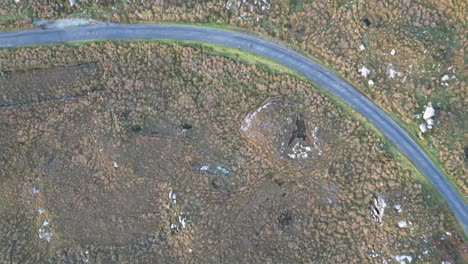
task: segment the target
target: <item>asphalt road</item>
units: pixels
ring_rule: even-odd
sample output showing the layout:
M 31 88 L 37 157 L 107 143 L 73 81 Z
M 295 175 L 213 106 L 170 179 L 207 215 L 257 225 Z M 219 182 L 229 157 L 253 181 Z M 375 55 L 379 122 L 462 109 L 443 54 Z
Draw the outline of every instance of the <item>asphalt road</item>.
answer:
M 331 92 L 346 102 L 363 115 L 386 135 L 433 183 L 442 195 L 460 222 L 466 234 L 468 234 L 468 206 L 434 164 L 416 143 L 388 116 L 365 96 L 352 86 L 342 79 L 313 61 L 283 46 L 258 37 L 237 32 L 210 28 L 175 25 L 162 25 L 142 24 L 138 25 L 118 24 L 100 25 L 78 27 L 71 27 L 63 29 L 45 29 L 9 32 L 0 33 L 0 47 L 12 47 L 26 45 L 87 40 L 136 38 L 147 39 L 152 38 L 186 40 L 213 43 L 243 49 L 267 57 L 300 72 L 323 88 Z

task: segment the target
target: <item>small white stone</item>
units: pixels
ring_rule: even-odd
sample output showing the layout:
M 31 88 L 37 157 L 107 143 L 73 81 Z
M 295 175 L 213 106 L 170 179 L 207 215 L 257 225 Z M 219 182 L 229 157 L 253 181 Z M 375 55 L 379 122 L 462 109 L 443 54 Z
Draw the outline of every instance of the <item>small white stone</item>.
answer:
M 433 126 L 435 123 L 434 119 L 430 118 L 426 120 L 428 126 Z
M 374 81 L 373 80 L 369 80 L 368 83 L 369 86 L 373 86 L 374 85 Z
M 363 67 L 357 71 L 361 73 L 361 76 L 366 77 L 370 74 L 371 71 L 367 68 L 365 66 L 361 66 Z
M 42 225 L 44 226 L 48 226 L 49 224 L 48 220 L 46 219 L 44 220 Z
M 398 227 L 402 228 L 406 228 L 408 225 L 406 221 L 403 220 L 398 222 Z
M 395 55 L 396 52 L 395 49 L 392 49 L 390 53 L 392 56 Z
M 394 207 L 395 211 L 396 209 L 399 214 L 402 210 L 402 206 L 399 204 L 395 204 Z
M 445 74 L 447 75 L 445 75 L 440 79 L 445 82 L 446 81 L 450 79 L 449 75 Z
M 420 124 L 419 128 L 422 133 L 423 133 L 427 132 L 428 128 L 427 128 L 426 124 L 422 123 L 424 124 Z
M 403 264 L 408 263 L 406 262 L 407 260 L 409 264 L 410 263 L 411 263 L 413 258 L 412 256 L 406 255 L 396 255 L 394 256 L 396 261 L 400 262 L 400 264 Z
M 435 109 L 433 108 L 431 103 L 429 103 L 424 112 L 423 118 L 426 120 L 433 117 L 435 114 Z
M 118 168 L 119 167 L 117 162 L 115 160 L 113 164 L 114 168 Z
M 362 43 L 359 47 L 360 51 L 365 50 L 365 47 Z
M 38 209 L 38 214 L 41 215 L 45 212 L 45 209 L 41 208 Z

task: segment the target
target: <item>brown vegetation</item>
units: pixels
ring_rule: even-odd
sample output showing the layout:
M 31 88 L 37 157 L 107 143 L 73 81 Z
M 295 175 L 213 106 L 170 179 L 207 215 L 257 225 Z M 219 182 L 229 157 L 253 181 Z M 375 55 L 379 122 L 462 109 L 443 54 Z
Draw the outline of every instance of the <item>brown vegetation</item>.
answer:
M 454 254 L 461 262 L 468 257 L 461 233 L 453 228 L 455 223 L 447 208 L 413 178 L 415 169 L 399 162 L 388 150 L 385 143 L 362 123 L 306 82 L 294 76 L 275 73 L 262 64 L 250 65 L 217 55 L 206 47 L 150 43 L 107 42 L 72 46 L 57 45 L 46 47 L 0 50 L 0 63 L 5 71 L 3 79 L 20 69 L 34 75 L 41 69 L 57 70 L 57 65 L 95 65 L 96 74 L 89 79 L 100 88 L 94 92 L 71 91 L 78 96 L 67 100 L 51 100 L 0 109 L 0 246 L 0 260 L 4 262 L 40 262 L 81 261 L 88 259 L 92 262 L 199 262 L 203 263 L 270 262 L 366 262 L 388 260 L 398 254 L 409 254 L 424 261 L 443 260 Z M 372 221 L 371 207 L 372 197 L 384 195 L 388 206 L 381 224 Z M 242 131 L 241 127 L 247 116 L 272 98 L 280 98 L 275 107 L 259 114 L 250 130 Z M 312 148 L 307 157 L 292 158 L 280 147 L 293 148 L 298 142 Z M 50 245 L 37 237 L 37 229 L 48 218 L 53 235 Z M 453 236 L 454 249 L 438 241 L 447 231 Z M 408 228 L 397 228 L 398 220 L 412 221 Z M 404 210 L 399 213 L 391 207 L 398 202 Z M 217 166 L 216 171 L 202 169 L 204 165 Z M 45 208 L 45 213 L 38 215 L 37 208 Z M 32 187 L 39 187 L 39 193 L 30 192 Z
M 249 0 L 238 8 L 236 0 L 227 8 L 228 0 L 184 1 L 163 0 L 159 1 L 83 1 L 72 7 L 65 1 L 40 1 L 0 2 L 0 24 L 3 28 L 29 27 L 32 20 L 72 16 L 97 18 L 104 20 L 128 22 L 149 21 L 175 21 L 203 23 L 219 23 L 233 25 L 269 35 L 282 40 L 312 54 L 323 61 L 353 83 L 384 109 L 402 121 L 415 138 L 421 120 L 415 119 L 414 115 L 419 113 L 428 102 L 441 105 L 436 111 L 451 114 L 449 119 L 436 115 L 436 125 L 420 142 L 430 154 L 439 159 L 447 173 L 454 180 L 464 195 L 468 193 L 468 160 L 464 155 L 466 144 L 465 126 L 467 119 L 464 109 L 468 95 L 465 82 L 464 55 L 466 30 L 464 26 L 467 3 L 463 1 L 338 1 L 283 0 L 270 1 L 269 8 L 262 8 L 262 1 Z M 364 65 L 371 70 L 369 79 L 361 77 L 358 70 Z M 390 69 L 401 72 L 401 76 L 389 77 Z M 454 79 L 444 82 L 440 79 L 446 74 Z M 374 80 L 375 86 L 368 85 L 368 79 Z M 395 49 L 395 55 L 390 55 L 391 49 Z M 360 45 L 366 49 L 360 52 Z

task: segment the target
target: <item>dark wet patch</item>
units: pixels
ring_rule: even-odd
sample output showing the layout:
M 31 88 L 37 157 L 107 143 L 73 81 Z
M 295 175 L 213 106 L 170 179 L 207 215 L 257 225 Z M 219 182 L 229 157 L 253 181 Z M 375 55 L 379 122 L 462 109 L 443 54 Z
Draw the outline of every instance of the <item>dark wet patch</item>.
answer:
M 291 146 L 291 145 L 296 138 L 301 139 L 305 141 L 307 139 L 305 122 L 304 121 L 301 114 L 299 116 L 296 120 L 296 129 L 293 131 L 291 136 L 288 142 L 288 145 Z
M 192 129 L 193 128 L 192 125 L 188 124 L 186 124 L 186 123 L 182 125 L 182 128 L 186 130 Z
M 293 216 L 291 212 L 288 210 L 279 215 L 277 219 L 278 223 L 282 229 L 292 224 L 293 220 Z
M 12 107 L 20 105 L 58 100 L 66 100 L 85 95 L 88 93 L 102 90 L 98 67 L 96 63 L 84 63 L 86 64 L 60 65 L 49 68 L 39 68 L 23 70 L 12 70 L 2 71 L 0 77 L 0 87 L 2 88 L 3 96 L 0 100 L 0 107 Z
M 368 18 L 364 18 L 363 21 L 366 26 L 369 27 L 371 24 L 370 20 Z

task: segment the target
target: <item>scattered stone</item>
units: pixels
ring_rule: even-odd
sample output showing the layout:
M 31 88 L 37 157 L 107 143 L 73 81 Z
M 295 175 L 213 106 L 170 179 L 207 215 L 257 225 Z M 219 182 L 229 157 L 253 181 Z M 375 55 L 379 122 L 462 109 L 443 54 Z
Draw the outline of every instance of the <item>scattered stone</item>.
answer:
M 40 215 L 44 214 L 45 210 L 46 209 L 40 208 L 38 210 L 38 214 Z
M 395 255 L 392 257 L 394 257 L 396 261 L 400 262 L 400 264 L 411 263 L 413 259 L 413 257 L 409 255 Z
M 186 223 L 185 222 L 186 218 L 179 215 L 178 219 L 180 224 L 182 228 L 185 228 L 186 227 Z
M 435 123 L 434 119 L 430 118 L 426 120 L 428 126 L 433 126 Z M 431 128 L 429 127 L 428 127 L 429 129 Z
M 433 107 L 431 102 L 430 101 L 428 105 L 427 105 L 423 115 L 423 118 L 426 120 L 433 117 L 435 114 L 435 109 Z
M 409 227 L 408 226 L 408 225 L 406 221 L 404 220 L 402 220 L 398 222 L 398 227 L 403 228 Z
M 447 75 L 444 75 L 441 79 L 441 81 L 445 81 L 444 82 L 449 80 L 450 79 L 449 75 L 445 74 Z
M 387 206 L 383 196 L 381 195 L 379 195 L 376 199 L 374 196 L 373 201 L 373 203 L 371 207 L 372 214 L 373 216 L 373 220 L 376 221 L 382 222 L 382 219 L 384 215 L 384 211 L 386 207 Z
M 171 190 L 169 193 L 169 198 L 172 199 L 173 203 L 176 204 L 176 197 L 177 199 L 176 193 Z
M 29 193 L 34 194 L 38 194 L 40 192 L 40 188 L 37 186 L 35 186 L 29 190 Z
M 399 204 L 395 204 L 394 207 L 395 211 L 396 209 L 398 213 L 402 212 L 402 206 Z
M 396 52 L 395 49 L 392 49 L 390 53 L 390 55 L 394 56 Z
M 207 172 L 208 174 L 213 175 L 219 174 L 228 175 L 230 172 L 231 171 L 223 166 L 219 165 L 204 164 L 206 165 L 202 165 L 199 169 L 201 171 Z
M 362 68 L 357 71 L 361 73 L 361 76 L 365 77 L 365 78 L 369 75 L 371 71 L 369 69 L 364 66 L 362 66 Z
M 392 79 L 396 77 L 396 76 L 401 77 L 403 75 L 402 72 L 401 72 L 394 70 L 392 65 L 388 66 L 390 67 L 388 71 L 389 78 L 393 78 Z
M 40 239 L 44 239 L 48 242 L 50 243 L 51 240 L 53 235 L 51 231 L 50 230 L 49 223 L 47 219 L 45 219 L 41 227 L 39 229 L 39 237 Z
M 117 162 L 115 160 L 113 164 L 113 165 L 116 170 L 118 167 L 119 167 Z
M 274 103 L 276 101 L 268 101 L 268 102 L 264 104 L 260 107 L 254 111 L 248 114 L 247 115 L 244 119 L 241 125 L 241 130 L 243 131 L 247 131 L 251 127 L 252 123 L 256 116 L 258 114 L 263 110 L 265 109 Z
M 300 142 L 296 142 L 292 149 L 292 153 L 289 153 L 288 156 L 289 157 L 293 159 L 300 158 L 305 158 L 309 157 L 309 153 L 311 152 L 312 148 L 308 146 L 303 146 Z M 320 154 L 322 153 L 318 152 L 319 155 L 322 155 Z
M 373 86 L 374 85 L 374 81 L 373 80 L 369 80 L 368 83 L 369 86 Z
M 365 47 L 362 43 L 359 47 L 360 51 L 361 51 L 365 50 Z
M 422 133 L 428 132 L 426 131 L 428 130 L 427 127 L 425 123 L 421 123 L 423 124 L 420 124 L 419 128 Z

